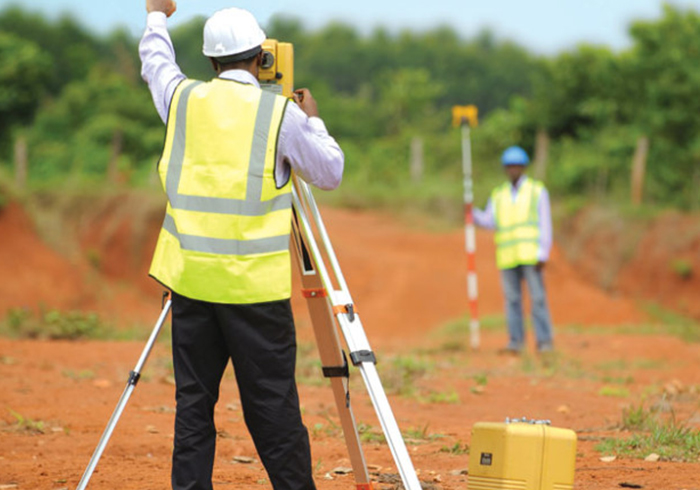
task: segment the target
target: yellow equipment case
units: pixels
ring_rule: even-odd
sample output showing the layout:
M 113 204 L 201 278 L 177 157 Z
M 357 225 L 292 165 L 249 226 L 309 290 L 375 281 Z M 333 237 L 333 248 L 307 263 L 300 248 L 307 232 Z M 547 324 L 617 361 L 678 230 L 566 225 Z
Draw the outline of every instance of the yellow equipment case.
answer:
M 573 430 L 551 427 L 548 421 L 535 421 L 524 419 L 507 419 L 505 423 L 485 422 L 476 423 L 473 427 L 469 460 L 467 489 L 472 490 L 573 490 L 576 450 L 576 435 Z

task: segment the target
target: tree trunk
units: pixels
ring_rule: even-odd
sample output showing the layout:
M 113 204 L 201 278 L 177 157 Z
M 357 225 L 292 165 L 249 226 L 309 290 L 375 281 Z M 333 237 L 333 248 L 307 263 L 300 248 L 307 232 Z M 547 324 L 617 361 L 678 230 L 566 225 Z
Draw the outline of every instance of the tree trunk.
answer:
M 120 129 L 116 129 L 113 134 L 111 155 L 107 171 L 107 177 L 109 182 L 115 184 L 119 182 L 119 174 L 118 163 L 122 152 L 123 144 L 123 133 Z
M 632 204 L 636 206 L 642 205 L 643 197 L 643 191 L 645 176 L 647 158 L 649 146 L 649 141 L 647 136 L 641 136 L 637 141 L 636 149 L 633 159 L 631 178 L 631 196 Z
M 548 161 L 549 143 L 550 142 L 548 134 L 545 129 L 539 129 L 536 136 L 534 163 L 534 177 L 539 180 L 544 180 L 546 176 L 546 169 Z
M 700 189 L 700 165 L 696 164 L 693 177 L 693 184 L 691 188 L 694 190 Z M 693 192 L 690 197 L 691 208 L 695 211 L 700 210 L 700 194 L 696 192 Z
M 607 160 L 603 160 L 598 170 L 596 185 L 596 194 L 598 198 L 603 198 L 606 194 L 608 186 L 609 174 L 609 165 Z
M 424 168 L 423 139 L 419 137 L 413 137 L 411 141 L 410 162 L 410 172 L 411 180 L 415 183 L 421 183 L 423 176 Z
M 19 135 L 15 142 L 14 151 L 15 173 L 15 179 L 17 187 L 21 189 L 26 187 L 28 176 L 28 157 L 27 140 L 25 135 Z

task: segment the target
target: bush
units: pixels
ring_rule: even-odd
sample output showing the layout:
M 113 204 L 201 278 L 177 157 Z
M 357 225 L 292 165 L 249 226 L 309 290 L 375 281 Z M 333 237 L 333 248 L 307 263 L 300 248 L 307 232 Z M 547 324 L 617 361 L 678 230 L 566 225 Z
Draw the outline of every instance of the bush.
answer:
M 52 310 L 37 316 L 27 309 L 17 308 L 9 310 L 5 321 L 3 330 L 15 337 L 36 339 L 37 338 L 56 340 L 60 339 L 69 340 L 103 338 L 108 334 L 110 329 L 103 324 L 97 314 L 74 311 L 66 313 L 56 310 Z

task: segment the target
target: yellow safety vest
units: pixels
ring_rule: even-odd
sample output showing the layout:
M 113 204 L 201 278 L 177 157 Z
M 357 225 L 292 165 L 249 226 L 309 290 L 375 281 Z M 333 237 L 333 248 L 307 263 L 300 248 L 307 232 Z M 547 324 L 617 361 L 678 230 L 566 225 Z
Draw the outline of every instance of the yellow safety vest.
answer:
M 151 276 L 180 295 L 207 302 L 243 304 L 288 299 L 291 295 L 291 267 L 289 249 L 291 225 L 291 185 L 289 181 L 281 188 L 277 188 L 274 177 L 278 135 L 288 99 L 246 84 L 216 78 L 210 82 L 184 80 L 176 90 L 170 105 L 164 150 L 157 168 L 168 200 L 165 218 L 156 247 L 150 270 Z
M 507 269 L 516 267 L 520 265 L 535 265 L 539 259 L 538 255 L 540 243 L 540 235 L 538 209 L 539 198 L 544 187 L 541 182 L 525 177 L 519 188 L 515 202 L 512 197 L 512 184 L 507 182 L 496 188 L 492 193 L 491 197 L 494 210 L 496 229 L 495 235 L 497 268 L 502 269 Z

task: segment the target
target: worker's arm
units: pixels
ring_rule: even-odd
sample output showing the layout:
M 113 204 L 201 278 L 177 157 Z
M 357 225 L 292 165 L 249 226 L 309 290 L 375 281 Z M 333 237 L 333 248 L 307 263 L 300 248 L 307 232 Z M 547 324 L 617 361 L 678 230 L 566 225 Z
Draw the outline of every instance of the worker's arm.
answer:
M 552 221 L 549 195 L 547 190 L 543 187 L 538 203 L 539 232 L 540 240 L 538 254 L 538 259 L 541 267 L 548 261 L 552 245 Z
M 156 109 L 162 120 L 166 123 L 171 99 L 179 83 L 186 78 L 176 63 L 175 52 L 167 28 L 167 13 L 157 10 L 153 10 L 148 12 L 147 21 L 147 26 L 139 45 L 139 53 L 142 64 L 141 75 L 148 84 Z M 152 2 L 147 2 L 147 9 Z
M 491 229 L 495 229 L 495 218 L 494 213 L 493 204 L 491 199 L 489 199 L 485 209 L 481 210 L 477 208 L 473 208 L 473 212 L 474 222 L 477 226 L 484 228 Z
M 304 89 L 296 92 L 294 99 L 298 103 L 289 103 L 281 125 L 277 159 L 277 181 L 287 181 L 289 174 L 290 168 L 301 178 L 308 183 L 324 190 L 331 190 L 337 188 L 341 183 L 344 166 L 344 154 L 335 139 L 329 134 L 323 121 L 318 115 L 318 109 L 315 101 L 308 90 Z

